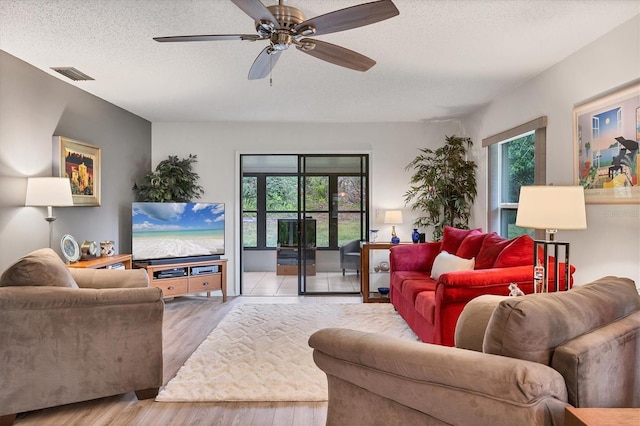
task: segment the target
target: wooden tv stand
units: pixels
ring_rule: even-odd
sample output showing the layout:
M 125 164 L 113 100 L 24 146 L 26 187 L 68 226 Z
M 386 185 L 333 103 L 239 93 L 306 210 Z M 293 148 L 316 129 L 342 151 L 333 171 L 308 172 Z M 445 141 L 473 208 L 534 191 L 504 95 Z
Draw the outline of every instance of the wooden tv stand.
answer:
M 151 265 L 144 263 L 134 263 L 134 267 L 146 269 L 149 277 L 150 286 L 157 287 L 162 290 L 164 298 L 171 298 L 188 294 L 201 293 L 206 292 L 208 297 L 210 297 L 210 292 L 220 290 L 222 293 L 223 302 L 226 302 L 226 273 L 227 259 L 219 259 L 221 260 L 187 261 L 182 262 L 178 260 L 174 263 L 160 264 Z

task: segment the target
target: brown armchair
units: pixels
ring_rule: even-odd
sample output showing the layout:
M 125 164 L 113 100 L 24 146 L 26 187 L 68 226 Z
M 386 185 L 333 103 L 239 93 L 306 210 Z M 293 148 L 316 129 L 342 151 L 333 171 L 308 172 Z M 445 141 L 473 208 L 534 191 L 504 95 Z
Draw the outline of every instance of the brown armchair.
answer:
M 68 269 L 55 252 L 49 249 L 42 249 L 29 254 L 7 269 L 0 278 L 0 359 L 0 375 L 2 382 L 0 389 L 0 424 L 11 424 L 17 413 L 135 391 L 139 399 L 155 397 L 163 379 L 162 340 L 162 322 L 164 306 L 160 289 L 149 287 L 147 275 L 144 270 L 112 270 Z
M 314 349 L 314 361 L 327 375 L 329 388 L 328 425 L 392 425 L 411 424 L 434 425 L 563 425 L 566 406 L 640 408 L 640 296 L 632 280 L 606 276 L 596 282 L 559 293 L 530 295 L 519 297 L 481 296 L 468 303 L 459 319 L 456 331 L 456 348 L 391 338 L 387 336 L 342 329 L 322 329 L 311 336 L 309 343 Z

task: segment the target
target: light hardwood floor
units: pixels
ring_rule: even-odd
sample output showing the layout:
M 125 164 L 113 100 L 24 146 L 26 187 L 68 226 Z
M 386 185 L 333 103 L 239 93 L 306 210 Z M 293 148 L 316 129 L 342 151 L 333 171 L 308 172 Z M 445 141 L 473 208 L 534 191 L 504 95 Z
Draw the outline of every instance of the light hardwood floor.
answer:
M 134 392 L 121 395 L 19 414 L 14 425 L 95 425 L 147 425 L 151 426 L 176 425 L 325 425 L 327 402 L 300 403 L 296 402 L 261 402 L 257 403 L 239 402 L 207 403 L 162 403 L 151 400 L 138 401 Z M 164 373 L 164 385 L 172 378 L 192 353 L 235 304 L 242 303 L 361 303 L 361 296 L 256 297 L 233 297 L 223 304 L 220 297 L 186 296 L 166 302 L 163 327 Z

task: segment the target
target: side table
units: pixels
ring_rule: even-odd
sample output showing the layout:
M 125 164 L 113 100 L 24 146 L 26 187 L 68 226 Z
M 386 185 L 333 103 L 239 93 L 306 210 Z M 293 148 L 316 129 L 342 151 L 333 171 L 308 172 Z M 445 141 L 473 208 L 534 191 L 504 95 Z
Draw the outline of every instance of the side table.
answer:
M 95 269 L 104 268 L 115 264 L 120 263 L 124 264 L 125 269 L 132 269 L 132 254 L 116 254 L 112 256 L 103 256 L 90 259 L 86 260 L 80 260 L 66 265 L 71 268 L 84 268 Z
M 361 246 L 361 254 L 360 258 L 361 264 L 361 291 L 364 303 L 390 303 L 389 295 L 382 295 L 376 291 L 371 291 L 370 286 L 370 276 L 371 272 L 370 257 L 373 251 L 378 250 L 387 250 L 399 244 L 387 243 L 376 243 L 364 242 Z M 387 278 L 384 286 L 389 287 L 388 272 L 381 272 L 376 275 L 386 274 Z
M 640 422 L 640 409 L 636 408 L 575 408 L 570 406 L 565 409 L 565 426 L 637 426 Z

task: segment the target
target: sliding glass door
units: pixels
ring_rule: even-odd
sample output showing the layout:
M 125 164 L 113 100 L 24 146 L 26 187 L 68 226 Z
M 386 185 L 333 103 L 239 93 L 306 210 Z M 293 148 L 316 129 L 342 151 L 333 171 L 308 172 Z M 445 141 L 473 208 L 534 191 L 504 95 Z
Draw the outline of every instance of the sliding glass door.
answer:
M 241 232 L 243 247 L 240 260 L 242 268 L 241 294 L 278 295 L 345 293 L 359 293 L 359 243 L 367 234 L 368 201 L 367 182 L 368 154 L 340 155 L 296 155 L 241 155 L 242 194 L 241 192 L 242 224 Z M 351 242 L 347 262 L 343 261 L 343 246 Z M 267 283 L 261 288 L 257 280 Z
M 306 233 L 306 244 L 299 247 L 302 266 L 299 271 L 299 294 L 359 293 L 359 256 L 352 252 L 349 256 L 351 263 L 345 266 L 343 247 L 349 243 L 363 240 L 367 233 L 367 172 L 368 155 L 333 155 L 299 155 L 300 204 L 299 222 Z M 315 240 L 315 244 L 309 244 L 310 240 Z

